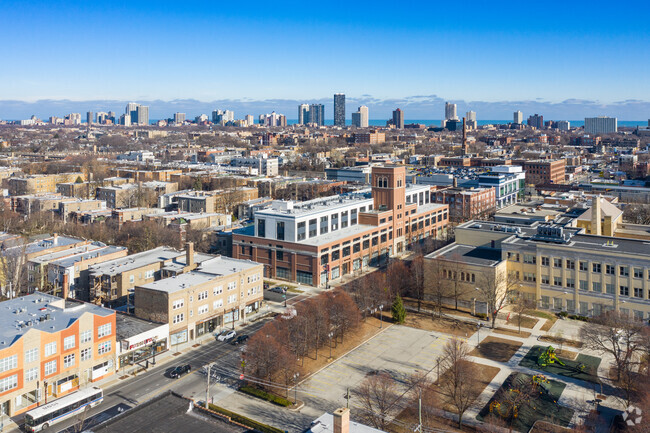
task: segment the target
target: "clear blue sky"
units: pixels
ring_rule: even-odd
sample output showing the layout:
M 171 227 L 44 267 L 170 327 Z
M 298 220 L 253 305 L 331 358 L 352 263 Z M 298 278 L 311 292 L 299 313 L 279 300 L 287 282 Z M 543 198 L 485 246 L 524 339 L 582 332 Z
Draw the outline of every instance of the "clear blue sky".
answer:
M 351 97 L 398 98 L 419 95 L 436 95 L 444 99 L 491 102 L 532 100 L 561 101 L 572 98 L 608 103 L 632 99 L 650 100 L 650 33 L 648 1 L 605 2 L 601 1 L 524 2 L 498 1 L 437 2 L 433 1 L 228 1 L 224 2 L 140 1 L 0 1 L 0 40 L 2 44 L 2 65 L 0 69 L 0 98 L 30 101 L 41 99 L 112 99 L 137 100 L 193 98 L 203 101 L 222 99 L 317 99 L 342 91 Z

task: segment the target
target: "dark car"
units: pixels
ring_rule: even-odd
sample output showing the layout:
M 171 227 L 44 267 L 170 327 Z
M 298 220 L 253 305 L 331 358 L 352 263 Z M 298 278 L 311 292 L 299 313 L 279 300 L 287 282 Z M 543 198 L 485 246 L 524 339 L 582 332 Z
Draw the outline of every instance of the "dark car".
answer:
M 247 335 L 241 335 L 234 339 L 232 340 L 231 344 L 233 345 L 237 345 L 245 343 L 249 338 L 249 336 Z
M 285 293 L 285 289 L 281 286 L 278 286 L 271 288 L 270 291 L 273 292 L 282 294 Z
M 168 375 L 172 378 L 178 378 L 182 376 L 182 375 L 190 372 L 191 371 L 191 367 L 188 363 L 187 365 L 178 366 L 173 369 Z

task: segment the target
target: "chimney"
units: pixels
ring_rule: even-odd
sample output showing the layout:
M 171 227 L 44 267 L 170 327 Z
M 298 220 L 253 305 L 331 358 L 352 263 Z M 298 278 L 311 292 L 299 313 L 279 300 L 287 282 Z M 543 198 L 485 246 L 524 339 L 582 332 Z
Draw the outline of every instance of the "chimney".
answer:
M 592 197 L 592 202 L 591 225 L 591 234 L 601 236 L 601 201 L 600 195 L 596 195 Z
M 63 299 L 67 299 L 69 294 L 69 277 L 67 273 L 66 272 L 63 276 L 62 293 L 62 297 Z
M 457 178 L 454 175 L 453 179 L 453 183 L 452 184 L 454 188 L 457 188 L 458 186 Z
M 350 416 L 350 412 L 348 408 L 339 408 L 334 411 L 333 416 L 333 433 L 349 433 Z
M 193 267 L 194 263 L 194 246 L 193 242 L 187 242 L 186 245 L 186 267 L 189 268 Z

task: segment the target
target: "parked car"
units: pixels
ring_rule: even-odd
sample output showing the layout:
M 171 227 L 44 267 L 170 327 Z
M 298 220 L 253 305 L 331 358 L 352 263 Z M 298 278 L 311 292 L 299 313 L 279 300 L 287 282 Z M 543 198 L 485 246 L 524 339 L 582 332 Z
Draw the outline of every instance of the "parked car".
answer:
M 226 330 L 220 334 L 217 338 L 220 342 L 221 341 L 227 342 L 236 337 L 236 332 L 233 330 Z
M 170 377 L 175 379 L 180 377 L 185 374 L 190 372 L 191 371 L 191 367 L 189 364 L 185 364 L 187 365 L 178 366 L 173 369 L 169 374 Z
M 285 289 L 281 286 L 276 286 L 272 288 L 269 290 L 272 292 L 283 294 L 285 293 Z
M 234 339 L 233 340 L 231 343 L 233 345 L 237 345 L 245 343 L 249 338 L 249 336 L 244 334 L 245 335 L 241 335 Z

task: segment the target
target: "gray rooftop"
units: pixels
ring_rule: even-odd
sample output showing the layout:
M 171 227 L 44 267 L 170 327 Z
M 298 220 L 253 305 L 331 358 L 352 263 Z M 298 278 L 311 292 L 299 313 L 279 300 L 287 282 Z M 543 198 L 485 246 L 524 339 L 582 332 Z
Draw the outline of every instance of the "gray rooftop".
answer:
M 101 264 L 94 265 L 89 267 L 90 273 L 94 275 L 116 275 L 126 271 L 137 269 L 150 264 L 170 260 L 179 256 L 183 255 L 183 252 L 167 247 L 159 247 L 154 249 L 135 254 L 125 257 L 105 262 Z
M 6 301 L 0 303 L 0 350 L 9 347 L 31 329 L 52 333 L 58 332 L 69 327 L 85 313 L 96 314 L 105 317 L 115 313 L 114 311 L 92 304 L 73 301 L 65 301 L 61 298 L 37 292 L 32 294 Z M 45 319 L 49 313 L 49 320 Z
M 440 258 L 453 261 L 460 260 L 465 263 L 482 266 L 494 266 L 502 260 L 500 250 L 457 244 L 455 243 L 427 255 L 427 258 Z
M 59 235 L 55 236 L 49 236 L 43 239 L 33 242 L 28 243 L 25 248 L 25 254 L 31 254 L 41 252 L 52 248 L 73 245 L 84 241 L 81 239 Z M 14 250 L 22 252 L 23 244 L 9 249 L 10 250 Z M 9 251 L 5 252 L 9 254 Z
M 116 337 L 118 342 L 132 337 L 161 326 L 161 324 L 159 324 L 134 317 L 129 315 L 118 313 L 116 316 Z
M 248 260 L 235 259 L 222 256 L 217 256 L 201 263 L 195 270 L 182 274 L 152 282 L 138 287 L 140 287 L 151 290 L 162 291 L 169 293 L 174 293 L 198 285 L 256 267 L 261 265 L 255 262 Z

